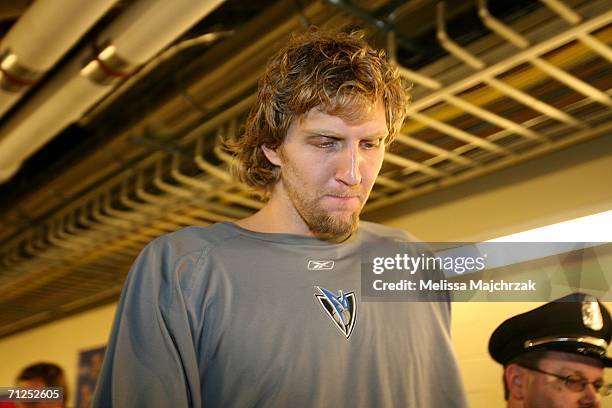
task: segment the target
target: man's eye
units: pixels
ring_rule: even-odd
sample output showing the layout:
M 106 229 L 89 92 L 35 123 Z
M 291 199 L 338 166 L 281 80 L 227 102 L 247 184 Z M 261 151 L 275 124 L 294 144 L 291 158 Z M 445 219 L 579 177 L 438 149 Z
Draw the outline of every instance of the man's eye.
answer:
M 334 147 L 338 144 L 338 140 L 334 138 L 330 137 L 322 136 L 320 136 L 312 140 L 313 145 L 319 148 L 330 148 Z
M 566 378 L 566 382 L 568 386 L 568 387 L 582 390 L 590 383 L 584 379 L 584 378 L 572 376 L 570 376 Z
M 377 141 L 370 141 L 362 142 L 362 147 L 364 147 L 366 149 L 374 149 L 380 146 L 380 140 L 375 140 Z

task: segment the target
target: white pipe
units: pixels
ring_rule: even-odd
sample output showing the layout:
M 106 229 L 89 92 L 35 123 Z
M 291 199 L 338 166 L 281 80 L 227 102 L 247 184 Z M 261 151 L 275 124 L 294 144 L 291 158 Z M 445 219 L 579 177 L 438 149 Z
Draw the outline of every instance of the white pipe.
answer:
M 137 2 L 123 14 L 100 36 L 101 45 L 108 41 L 117 46 L 117 53 L 136 66 L 142 64 L 157 54 L 188 29 L 212 11 L 224 1 L 218 0 L 150 0 Z
M 4 50 L 9 48 L 13 54 L 17 55 L 22 64 L 30 68 L 43 71 L 51 68 L 60 57 L 101 17 L 107 12 L 116 0 L 53 0 L 51 1 L 36 1 L 28 8 L 2 40 L 0 48 Z
M 93 104 L 101 95 L 108 92 L 108 88 L 94 83 L 79 74 L 79 66 L 78 61 L 68 66 L 37 93 L 0 128 L 0 151 L 0 182 L 6 181 L 17 171 L 23 161 L 47 142 L 67 125 L 80 117 L 82 111 Z
M 99 53 L 97 58 L 91 59 L 88 49 L 75 58 L 22 108 L 0 129 L 0 158 L 0 182 L 6 181 L 19 167 L 22 162 L 72 122 L 76 121 L 99 100 L 113 89 L 104 75 L 110 69 L 124 75 L 134 68 L 134 64 L 140 64 L 158 53 L 178 36 L 224 1 L 221 0 L 195 1 L 191 0 L 143 0 L 136 3 L 109 26 L 100 36 L 106 48 Z M 81 62 L 88 57 L 92 61 L 81 69 Z
M 0 54 L 4 55 L 2 62 L 2 70 L 10 75 L 0 73 L 5 81 L 12 82 L 11 76 L 24 83 L 33 82 L 59 61 L 62 56 L 107 12 L 116 0 L 53 0 L 51 1 L 37 1 L 32 4 L 17 21 L 2 40 L 0 44 Z M 2 89 L 0 93 L 0 116 L 6 112 L 21 96 L 27 86 L 21 86 L 18 92 L 12 92 Z M 22 75 L 30 78 L 18 77 Z

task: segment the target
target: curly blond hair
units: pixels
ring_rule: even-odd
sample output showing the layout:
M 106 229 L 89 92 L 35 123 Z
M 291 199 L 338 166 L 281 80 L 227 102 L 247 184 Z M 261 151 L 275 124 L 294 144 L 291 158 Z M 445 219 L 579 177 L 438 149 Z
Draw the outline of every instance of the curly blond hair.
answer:
M 288 44 L 272 57 L 259 83 L 256 101 L 247 118 L 242 137 L 230 146 L 236 157 L 234 172 L 238 179 L 256 190 L 265 198 L 279 179 L 279 168 L 269 162 L 262 150 L 262 145 L 274 149 L 280 146 L 292 122 L 316 107 L 325 113 L 341 117 L 348 121 L 358 120 L 360 115 L 380 101 L 384 104 L 389 135 L 384 143 L 389 144 L 394 140 L 403 122 L 409 100 L 407 89 L 402 82 L 397 68 L 387 61 L 384 51 L 371 48 L 364 40 L 361 33 L 326 32 L 311 28 L 305 33 L 292 37 Z

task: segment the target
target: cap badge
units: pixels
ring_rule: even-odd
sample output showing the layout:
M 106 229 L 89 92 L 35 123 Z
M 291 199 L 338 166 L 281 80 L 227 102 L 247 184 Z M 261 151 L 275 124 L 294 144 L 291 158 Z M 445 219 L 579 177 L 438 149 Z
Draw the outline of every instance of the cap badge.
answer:
M 582 318 L 583 322 L 586 327 L 595 331 L 600 331 L 603 327 L 603 320 L 598 301 L 586 301 L 586 300 L 582 302 Z

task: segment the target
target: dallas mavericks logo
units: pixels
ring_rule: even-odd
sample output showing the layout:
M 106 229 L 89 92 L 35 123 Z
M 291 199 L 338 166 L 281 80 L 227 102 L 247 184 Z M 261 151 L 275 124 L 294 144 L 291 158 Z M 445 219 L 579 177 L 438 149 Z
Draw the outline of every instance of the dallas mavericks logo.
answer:
M 321 294 L 315 294 L 315 296 L 323 308 L 343 335 L 348 339 L 353 331 L 356 320 L 357 308 L 357 304 L 354 292 L 345 293 L 344 295 L 341 289 L 338 294 L 336 294 L 322 287 L 314 286 Z

